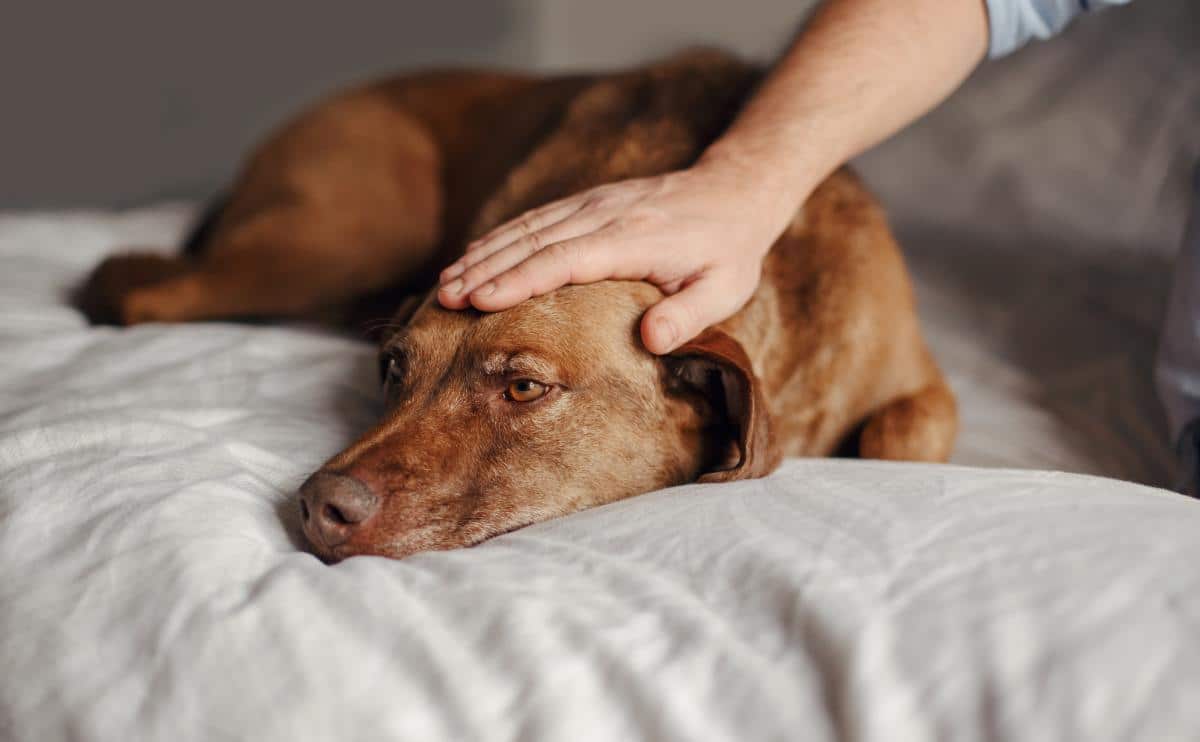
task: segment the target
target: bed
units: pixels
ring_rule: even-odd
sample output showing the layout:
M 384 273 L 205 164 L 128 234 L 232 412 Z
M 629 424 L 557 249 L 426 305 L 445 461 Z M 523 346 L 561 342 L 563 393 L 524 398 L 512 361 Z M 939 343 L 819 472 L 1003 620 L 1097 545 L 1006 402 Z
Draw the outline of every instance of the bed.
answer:
M 928 123 L 859 163 L 889 205 L 913 270 L 930 339 L 960 398 L 964 428 L 951 465 L 792 459 L 766 480 L 674 488 L 530 527 L 470 549 L 419 555 L 400 561 L 360 557 L 329 567 L 301 549 L 293 492 L 304 477 L 379 414 L 374 351 L 368 344 L 313 327 L 208 323 L 180 327 L 90 328 L 66 300 L 72 287 L 98 259 L 121 246 L 171 246 L 195 214 L 196 204 L 173 203 L 119 212 L 9 213 L 0 222 L 0 740 L 650 739 L 660 740 L 1187 739 L 1200 732 L 1200 503 L 1166 490 L 1178 476 L 1149 380 L 1171 249 L 1182 220 L 1171 195 L 1134 205 L 1158 215 L 1091 232 L 1080 203 L 1030 192 L 1048 179 L 1070 194 L 1093 187 L 1095 147 L 1027 159 L 1023 178 L 1005 169 L 1003 155 L 1017 138 L 1035 154 L 1041 140 L 1066 141 L 1054 129 L 1057 100 L 1030 131 L 1029 91 L 1007 84 L 1030 56 L 987 73 Z M 987 106 L 1005 103 L 1025 112 L 987 142 L 963 139 Z M 1140 153 L 1170 164 L 1197 145 L 1190 132 L 1173 149 Z M 1091 25 L 1076 46 L 1105 43 L 1105 26 Z M 970 185 L 950 183 L 965 154 L 974 174 Z M 1038 65 L 1079 65 L 1056 51 Z M 1147 185 L 1130 175 L 1117 186 L 1133 193 Z M 1183 91 L 1200 102 L 1199 82 Z

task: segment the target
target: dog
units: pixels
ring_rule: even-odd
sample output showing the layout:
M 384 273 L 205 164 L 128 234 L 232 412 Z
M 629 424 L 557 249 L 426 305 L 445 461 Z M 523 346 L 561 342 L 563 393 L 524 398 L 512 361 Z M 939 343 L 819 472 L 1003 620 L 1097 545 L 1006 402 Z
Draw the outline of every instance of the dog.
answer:
M 459 256 L 468 240 L 536 206 L 605 183 L 685 168 L 724 130 L 763 72 L 721 52 L 700 49 L 618 73 L 548 77 L 484 71 L 431 71 L 368 84 L 324 101 L 283 126 L 251 155 L 228 195 L 210 214 L 181 255 L 128 254 L 111 257 L 96 268 L 80 291 L 80 304 L 92 320 L 126 325 L 249 317 L 313 317 L 344 323 L 391 317 L 378 333 L 386 413 L 379 423 L 309 477 L 298 493 L 304 532 L 315 554 L 330 562 L 356 555 L 406 556 L 416 552 L 469 546 L 532 523 L 673 485 L 764 477 L 786 456 L 856 455 L 884 460 L 945 461 L 957 431 L 956 401 L 922 337 L 907 272 L 882 210 L 855 176 L 843 168 L 827 178 L 801 207 L 764 260 L 761 285 L 743 310 L 666 356 L 653 356 L 639 341 L 639 317 L 663 295 L 648 282 L 612 281 L 565 287 L 498 313 L 444 310 L 434 299 L 435 272 Z

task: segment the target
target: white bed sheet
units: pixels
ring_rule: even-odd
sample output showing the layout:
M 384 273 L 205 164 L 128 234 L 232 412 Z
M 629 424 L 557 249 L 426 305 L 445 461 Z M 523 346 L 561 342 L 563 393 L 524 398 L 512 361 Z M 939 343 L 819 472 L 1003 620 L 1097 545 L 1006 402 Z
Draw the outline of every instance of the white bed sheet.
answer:
M 791 461 L 765 481 L 671 489 L 521 530 L 478 547 L 393 561 L 360 557 L 329 568 L 297 548 L 292 492 L 306 474 L 378 414 L 373 351 L 368 345 L 311 329 L 222 324 L 94 330 L 63 302 L 68 290 L 100 256 L 120 245 L 170 245 L 192 211 L 184 205 L 113 215 L 95 213 L 12 215 L 0 221 L 0 740 L 654 739 L 658 740 L 1187 739 L 1200 731 L 1200 504 L 1161 490 L 1102 478 L 1049 472 L 845 461 Z M 1115 456 L 1071 441 L 1070 423 L 1038 403 L 1047 390 L 1016 363 L 972 342 L 972 330 L 939 320 L 931 329 L 964 404 L 961 463 L 1105 471 Z M 943 319 L 954 292 L 926 290 L 926 306 Z M 1130 467 L 1154 468 L 1130 453 Z

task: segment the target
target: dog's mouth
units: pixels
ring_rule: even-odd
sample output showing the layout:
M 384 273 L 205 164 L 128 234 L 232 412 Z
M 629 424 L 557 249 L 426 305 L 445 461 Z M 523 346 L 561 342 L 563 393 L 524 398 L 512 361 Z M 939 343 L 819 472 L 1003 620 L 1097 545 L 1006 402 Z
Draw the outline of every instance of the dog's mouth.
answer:
M 352 557 L 361 556 L 373 556 L 394 559 L 401 559 L 420 553 L 430 551 L 441 551 L 474 546 L 492 537 L 488 535 L 468 538 L 448 538 L 445 529 L 427 527 L 381 543 L 360 543 L 348 542 L 331 547 L 309 540 L 310 551 L 327 564 L 332 565 Z
M 408 533 L 401 537 L 379 545 L 348 542 L 330 547 L 308 538 L 309 551 L 328 565 L 333 565 L 355 556 L 374 556 L 395 559 L 403 559 L 416 554 L 431 551 L 443 551 L 474 547 L 484 542 L 519 530 L 535 523 L 535 519 L 529 521 L 474 533 L 465 534 L 454 531 L 447 533 L 443 527 L 431 526 Z

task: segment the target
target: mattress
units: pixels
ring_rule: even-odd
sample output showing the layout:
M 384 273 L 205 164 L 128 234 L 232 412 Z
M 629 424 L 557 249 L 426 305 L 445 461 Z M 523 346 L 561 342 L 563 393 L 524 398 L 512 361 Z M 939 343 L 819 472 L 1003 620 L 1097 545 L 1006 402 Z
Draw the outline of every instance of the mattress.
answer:
M 11 214 L 0 218 L 0 676 L 0 740 L 652 739 L 656 740 L 1185 739 L 1200 729 L 1200 503 L 1152 486 L 1170 479 L 1170 463 L 1140 369 L 1153 318 L 1134 304 L 1104 305 L 1130 276 L 1096 269 L 1073 284 L 1066 269 L 1018 264 L 1047 284 L 995 280 L 1003 267 L 955 250 L 956 235 L 904 227 L 928 331 L 963 405 L 963 430 L 954 466 L 792 459 L 766 480 L 672 488 L 523 529 L 469 549 L 419 555 L 400 561 L 361 557 L 328 567 L 301 549 L 292 492 L 308 473 L 375 419 L 380 409 L 372 347 L 313 327 L 227 324 L 90 328 L 66 300 L 71 288 L 100 257 L 119 247 L 172 245 L 194 211 L 184 204 L 120 213 Z

